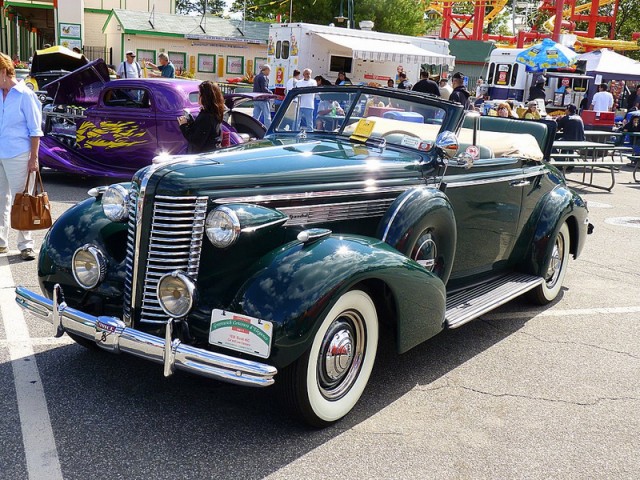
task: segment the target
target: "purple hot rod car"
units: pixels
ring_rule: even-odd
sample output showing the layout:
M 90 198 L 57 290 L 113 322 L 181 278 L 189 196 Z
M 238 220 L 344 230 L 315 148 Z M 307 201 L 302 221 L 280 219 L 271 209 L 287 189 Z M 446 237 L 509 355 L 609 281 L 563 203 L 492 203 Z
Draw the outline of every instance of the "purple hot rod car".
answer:
M 130 179 L 137 170 L 150 164 L 155 156 L 186 153 L 187 144 L 179 128 L 177 118 L 187 111 L 195 116 L 199 112 L 198 95 L 198 81 L 175 79 L 124 79 L 109 81 L 108 69 L 103 60 L 97 60 L 45 86 L 51 102 L 43 107 L 44 136 L 40 148 L 40 162 L 43 167 L 76 174 L 105 176 Z M 230 144 L 238 144 L 253 138 L 263 138 L 265 131 L 264 126 L 247 114 L 233 109 L 239 104 L 259 98 L 278 98 L 274 95 L 244 93 L 224 95 L 227 109 L 223 131 L 229 132 Z

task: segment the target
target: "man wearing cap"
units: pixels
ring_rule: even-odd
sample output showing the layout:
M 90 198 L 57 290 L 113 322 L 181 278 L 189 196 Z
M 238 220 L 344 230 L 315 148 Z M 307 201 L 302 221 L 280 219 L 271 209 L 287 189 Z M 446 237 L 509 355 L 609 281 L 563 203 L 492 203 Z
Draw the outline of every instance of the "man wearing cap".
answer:
M 253 88 L 253 92 L 270 94 L 271 92 L 268 88 L 268 76 L 271 70 L 269 64 L 264 64 L 261 68 L 259 73 L 254 77 Z M 259 120 L 261 114 L 263 117 L 263 123 L 267 129 L 271 123 L 270 103 L 269 99 L 264 101 L 254 101 L 253 118 Z
M 136 54 L 130 50 L 126 52 L 126 60 L 120 64 L 116 72 L 117 78 L 141 78 L 141 68 L 139 64 L 135 60 Z
M 577 109 L 575 105 L 572 104 L 567 107 L 567 111 L 566 115 L 558 119 L 557 122 L 558 130 L 562 131 L 561 140 L 572 141 L 585 141 L 584 126 L 583 120 L 577 113 Z
M 538 76 L 536 80 L 535 85 L 531 86 L 529 90 L 529 96 L 528 101 L 537 99 L 541 99 L 546 100 L 546 93 L 544 87 L 546 80 L 545 76 Z
M 457 72 L 452 75 L 452 80 L 451 81 L 453 89 L 448 100 L 462 104 L 466 110 L 474 110 L 474 109 L 469 99 L 471 95 L 469 91 L 465 88 L 464 83 L 464 76 L 461 72 Z

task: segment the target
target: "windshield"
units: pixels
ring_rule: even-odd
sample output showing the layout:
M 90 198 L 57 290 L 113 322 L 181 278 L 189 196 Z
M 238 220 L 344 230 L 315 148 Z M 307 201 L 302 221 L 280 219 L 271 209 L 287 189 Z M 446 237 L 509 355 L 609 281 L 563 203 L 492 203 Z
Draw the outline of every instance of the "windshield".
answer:
M 331 89 L 318 89 L 313 93 L 303 93 L 304 88 L 292 90 L 296 95 L 287 105 L 284 113 L 279 122 L 272 127 L 274 132 L 297 132 L 304 129 L 307 133 L 313 132 L 332 133 L 360 138 L 364 131 L 366 138 L 384 138 L 388 144 L 401 145 L 418 149 L 425 148 L 434 141 L 441 128 L 446 115 L 445 109 L 440 106 L 423 102 L 425 98 L 415 95 L 404 95 L 398 91 L 383 89 L 379 89 L 379 93 L 364 92 L 356 88 L 339 87 Z M 367 120 L 365 129 L 362 120 Z

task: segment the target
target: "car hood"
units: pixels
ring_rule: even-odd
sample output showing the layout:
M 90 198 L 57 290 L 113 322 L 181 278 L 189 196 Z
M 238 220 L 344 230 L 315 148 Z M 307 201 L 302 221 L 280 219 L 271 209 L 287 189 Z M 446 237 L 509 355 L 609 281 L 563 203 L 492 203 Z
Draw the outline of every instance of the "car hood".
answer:
M 236 146 L 219 152 L 194 156 L 173 157 L 165 164 L 154 164 L 150 170 L 142 170 L 136 174 L 136 182 L 141 182 L 144 175 L 156 170 L 147 180 L 149 185 L 155 185 L 156 194 L 167 195 L 192 195 L 223 196 L 269 195 L 281 192 L 307 192 L 331 190 L 349 190 L 355 188 L 368 188 L 374 193 L 379 186 L 411 185 L 422 181 L 423 168 L 422 157 L 414 152 L 402 149 L 383 149 L 354 144 L 346 138 L 321 138 L 300 140 L 294 137 L 281 137 L 271 136 L 262 140 Z
M 54 104 L 86 106 L 96 105 L 100 91 L 109 78 L 108 68 L 102 58 L 89 63 L 78 69 L 50 83 L 44 87 L 48 96 L 52 98 Z
M 31 75 L 42 72 L 53 70 L 60 70 L 73 71 L 89 63 L 89 61 L 84 55 L 76 53 L 66 47 L 60 46 L 54 46 L 49 48 L 41 50 L 36 50 L 31 62 Z

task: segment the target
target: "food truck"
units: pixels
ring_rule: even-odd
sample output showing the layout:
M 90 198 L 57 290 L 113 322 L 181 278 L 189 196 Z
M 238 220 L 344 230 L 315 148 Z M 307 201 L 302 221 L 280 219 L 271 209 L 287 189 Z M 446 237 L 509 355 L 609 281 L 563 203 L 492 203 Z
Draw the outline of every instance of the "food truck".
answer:
M 271 68 L 269 83 L 277 88 L 283 88 L 295 69 L 312 68 L 313 76 L 320 75 L 335 83 L 339 72 L 343 71 L 352 83 L 361 83 L 384 86 L 390 78 L 397 82 L 397 77 L 400 71 L 404 71 L 411 83 L 418 82 L 421 67 L 427 68 L 432 75 L 438 75 L 453 70 L 456 58 L 449 54 L 449 43 L 444 40 L 384 33 L 360 29 L 351 29 L 302 23 L 287 23 L 270 25 L 267 51 L 268 57 L 267 61 Z M 372 22 L 361 22 L 362 27 L 370 26 Z
M 491 51 L 487 75 L 488 93 L 492 100 L 513 99 L 517 101 L 526 101 L 530 87 L 540 75 L 545 75 L 545 88 L 546 98 L 545 102 L 548 106 L 563 107 L 572 104 L 579 106 L 582 99 L 587 91 L 590 81 L 593 77 L 578 73 L 580 65 L 575 72 L 554 70 L 549 70 L 543 73 L 535 73 L 527 72 L 524 64 L 516 62 L 516 57 L 524 49 L 508 48 L 497 48 Z

